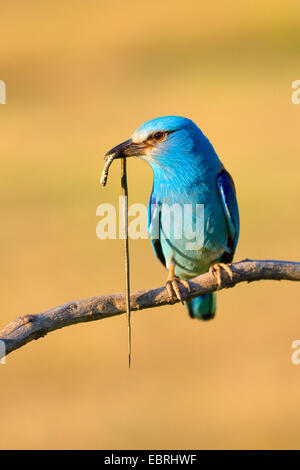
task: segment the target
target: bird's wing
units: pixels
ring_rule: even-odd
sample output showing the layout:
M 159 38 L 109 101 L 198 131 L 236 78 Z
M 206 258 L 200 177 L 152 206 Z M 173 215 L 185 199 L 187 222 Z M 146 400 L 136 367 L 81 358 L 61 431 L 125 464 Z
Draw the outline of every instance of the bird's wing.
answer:
M 217 177 L 217 186 L 220 194 L 221 200 L 227 223 L 228 229 L 228 233 L 227 246 L 231 252 L 225 252 L 222 257 L 221 261 L 227 263 L 231 262 L 235 251 L 238 239 L 239 233 L 239 214 L 234 183 L 232 178 L 230 174 L 223 168 Z
M 157 200 L 153 194 L 153 189 L 149 200 L 148 211 L 148 229 L 153 249 L 156 256 L 161 262 L 166 267 L 166 261 L 162 249 L 160 237 L 161 237 L 161 203 Z

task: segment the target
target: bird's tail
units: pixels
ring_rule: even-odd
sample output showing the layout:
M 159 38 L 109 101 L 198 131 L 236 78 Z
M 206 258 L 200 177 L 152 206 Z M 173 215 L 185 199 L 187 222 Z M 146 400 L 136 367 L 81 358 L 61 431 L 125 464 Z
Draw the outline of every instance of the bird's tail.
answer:
M 195 298 L 190 301 L 186 302 L 185 303 L 190 316 L 197 319 L 206 320 L 212 319 L 215 315 L 216 309 L 216 296 L 214 292 L 212 293 L 203 295 Z

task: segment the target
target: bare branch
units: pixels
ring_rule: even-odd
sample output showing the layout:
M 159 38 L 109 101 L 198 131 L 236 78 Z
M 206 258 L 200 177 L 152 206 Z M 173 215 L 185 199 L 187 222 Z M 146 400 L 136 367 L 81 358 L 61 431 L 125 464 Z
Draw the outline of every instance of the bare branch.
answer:
M 113 294 L 95 297 L 83 300 L 73 301 L 37 314 L 31 314 L 19 317 L 4 328 L 0 333 L 0 339 L 5 345 L 6 355 L 33 340 L 44 336 L 50 332 L 73 324 L 97 320 L 121 314 L 126 312 L 126 302 L 124 293 Z M 191 292 L 182 288 L 182 300 L 189 300 L 199 295 L 234 286 L 241 282 L 249 282 L 261 280 L 283 280 L 300 281 L 300 263 L 295 262 L 277 261 L 270 260 L 262 261 L 246 260 L 229 265 L 233 274 L 232 280 L 226 272 L 222 271 L 222 281 L 219 289 L 215 278 L 211 273 L 206 273 L 195 278 L 190 281 Z M 155 289 L 138 291 L 131 294 L 130 300 L 131 310 L 138 310 L 172 304 L 179 301 L 170 299 L 164 286 Z

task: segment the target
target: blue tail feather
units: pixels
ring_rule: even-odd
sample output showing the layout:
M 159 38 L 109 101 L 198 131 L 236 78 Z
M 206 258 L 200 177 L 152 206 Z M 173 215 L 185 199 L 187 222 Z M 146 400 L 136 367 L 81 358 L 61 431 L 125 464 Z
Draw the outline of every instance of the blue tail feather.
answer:
M 189 313 L 192 318 L 197 318 L 203 320 L 207 320 L 211 319 L 215 316 L 216 308 L 216 296 L 214 292 L 213 293 L 200 296 L 193 299 L 191 301 L 185 302 L 187 309 Z

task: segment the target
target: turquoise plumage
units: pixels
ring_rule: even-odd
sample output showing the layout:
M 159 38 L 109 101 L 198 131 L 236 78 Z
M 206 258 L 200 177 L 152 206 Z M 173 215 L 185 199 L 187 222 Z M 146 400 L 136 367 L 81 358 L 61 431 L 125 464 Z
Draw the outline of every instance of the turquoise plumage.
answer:
M 189 119 L 177 116 L 168 116 L 154 119 L 145 123 L 137 129 L 129 140 L 110 151 L 107 155 L 117 154 L 121 156 L 135 156 L 143 159 L 151 166 L 154 175 L 152 192 L 149 200 L 148 221 L 148 228 L 154 252 L 158 258 L 169 271 L 167 286 L 169 294 L 180 298 L 180 283 L 188 288 L 187 280 L 199 274 L 206 273 L 216 262 L 216 273 L 222 267 L 231 273 L 225 264 L 232 261 L 239 235 L 239 213 L 233 180 L 220 161 L 212 145 L 197 126 Z M 216 309 L 215 293 L 198 297 L 186 303 L 188 311 L 191 317 L 205 320 L 213 317 Z

